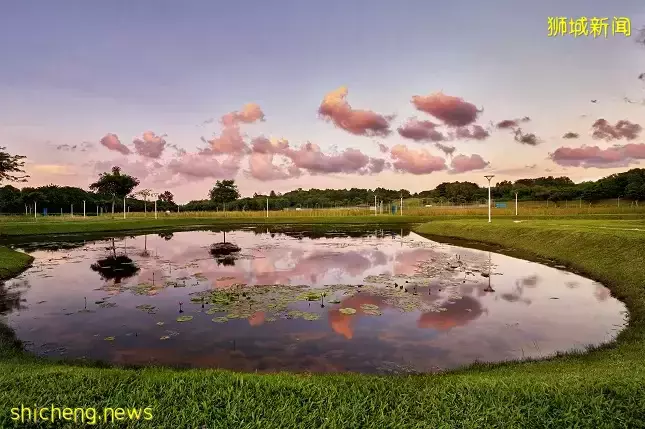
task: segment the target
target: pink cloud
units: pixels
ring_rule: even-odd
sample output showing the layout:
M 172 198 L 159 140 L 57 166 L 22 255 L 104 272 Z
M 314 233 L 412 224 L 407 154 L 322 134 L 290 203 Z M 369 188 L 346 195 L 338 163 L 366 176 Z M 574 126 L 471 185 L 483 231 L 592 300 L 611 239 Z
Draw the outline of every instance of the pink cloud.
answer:
M 262 181 L 281 180 L 300 176 L 301 173 L 297 166 L 292 164 L 286 168 L 277 166 L 273 164 L 274 154 L 270 152 L 253 152 L 249 158 L 249 174 L 254 178 Z
M 637 138 L 642 129 L 642 127 L 638 124 L 633 123 L 627 120 L 619 120 L 613 127 L 607 120 L 600 118 L 592 126 L 592 136 L 596 139 L 603 139 L 608 141 L 616 139 L 620 139 L 624 138 L 628 140 L 633 140 Z
M 287 140 L 270 140 L 264 137 L 254 139 L 251 146 L 254 153 L 267 154 L 277 154 L 282 155 L 290 159 L 296 168 L 305 170 L 312 174 L 345 173 L 370 174 L 382 171 L 385 167 L 385 162 L 377 159 L 368 157 L 359 150 L 351 148 L 335 154 L 324 154 L 318 145 L 309 142 L 298 148 L 292 148 Z
M 456 129 L 455 136 L 456 139 L 484 140 L 490 136 L 490 133 L 481 126 L 479 125 L 474 125 L 470 128 L 466 127 L 459 127 Z
M 579 134 L 574 132 L 567 132 L 561 137 L 564 139 L 575 139 L 579 138 Z
M 515 135 L 514 140 L 520 143 L 526 144 L 528 145 L 535 146 L 539 144 L 540 140 L 535 134 L 531 133 L 526 134 L 522 132 L 521 128 L 517 128 L 515 131 Z
M 135 151 L 140 155 L 144 157 L 151 158 L 159 158 L 162 154 L 166 146 L 166 142 L 162 136 L 157 136 L 154 132 L 150 131 L 143 132 L 143 139 L 134 139 L 133 143 L 135 147 Z
M 332 121 L 336 126 L 354 135 L 373 136 L 386 136 L 390 134 L 390 122 L 394 116 L 385 116 L 369 110 L 365 110 L 353 109 L 346 100 L 348 92 L 347 87 L 341 87 L 326 94 L 318 110 L 319 113 L 322 117 Z
M 435 143 L 435 146 L 439 149 L 445 154 L 449 156 L 452 156 L 455 151 L 456 148 L 453 146 L 444 145 L 440 143 Z
M 235 154 L 241 155 L 248 151 L 248 147 L 244 140 L 243 136 L 241 135 L 240 130 L 237 126 L 225 126 L 220 135 L 208 140 L 202 137 L 202 140 L 210 146 L 200 152 L 202 155 Z
M 391 150 L 391 155 L 394 161 L 393 166 L 397 171 L 410 173 L 418 175 L 423 174 L 428 174 L 437 171 L 446 170 L 445 160 L 440 157 L 434 156 L 426 150 L 413 150 L 399 144 L 394 146 Z
M 496 124 L 497 129 L 512 129 L 518 126 L 517 120 L 513 120 L 507 119 L 501 121 Z
M 264 121 L 265 116 L 262 110 L 258 104 L 254 103 L 249 103 L 244 105 L 241 111 L 236 111 L 225 114 L 221 119 L 221 123 L 226 127 L 234 126 L 240 123 L 245 123 L 249 124 L 258 121 Z
M 529 122 L 531 119 L 527 116 L 525 116 L 519 119 L 509 119 L 503 120 L 497 123 L 496 126 L 499 129 L 513 129 L 519 126 L 519 123 L 524 122 Z
M 236 175 L 240 167 L 241 157 L 233 155 L 222 161 L 220 161 L 213 156 L 194 154 L 186 154 L 170 161 L 167 165 L 169 172 L 176 175 L 179 175 L 188 180 L 199 180 L 205 178 L 230 179 Z
M 445 140 L 445 136 L 440 132 L 436 130 L 437 124 L 426 120 L 420 121 L 415 118 L 410 118 L 403 126 L 399 127 L 397 131 L 402 137 L 418 141 L 423 141 L 436 142 Z
M 288 153 L 290 149 L 288 141 L 283 139 L 279 140 L 270 140 L 265 137 L 261 136 L 253 139 L 251 146 L 252 151 L 258 153 L 267 153 L 284 154 Z
M 298 150 L 290 150 L 287 156 L 290 158 L 297 167 L 305 169 L 314 174 L 319 173 L 356 173 L 367 167 L 370 161 L 369 157 L 358 150 L 350 148 L 345 150 L 339 154 L 329 155 L 323 153 L 318 145 L 308 142 L 300 147 Z
M 117 135 L 112 133 L 108 133 L 100 140 L 100 144 L 110 150 L 119 152 L 124 155 L 127 155 L 131 153 L 130 149 L 126 146 L 121 143 Z
M 588 146 L 584 145 L 578 148 L 560 147 L 548 156 L 556 163 L 563 166 L 579 166 L 584 168 L 595 167 L 600 168 L 623 167 L 645 158 L 645 144 L 636 144 L 618 145 L 608 148 L 601 149 L 597 146 Z
M 489 162 L 484 161 L 484 159 L 480 155 L 474 154 L 469 157 L 465 155 L 459 155 L 453 158 L 451 165 L 451 173 L 461 173 L 470 171 L 483 169 L 489 165 Z
M 462 99 L 462 98 L 446 95 L 441 92 L 425 96 L 416 95 L 412 97 L 412 102 L 417 109 L 429 114 L 442 121 L 446 125 L 454 127 L 462 127 L 474 123 L 481 112 L 475 105 Z

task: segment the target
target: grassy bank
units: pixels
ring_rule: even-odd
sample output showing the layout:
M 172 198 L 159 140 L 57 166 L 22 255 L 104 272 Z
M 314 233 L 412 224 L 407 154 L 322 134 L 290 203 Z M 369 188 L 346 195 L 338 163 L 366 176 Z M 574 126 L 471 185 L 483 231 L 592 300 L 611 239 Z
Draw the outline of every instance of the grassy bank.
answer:
M 645 427 L 645 230 L 645 221 L 569 220 L 531 220 L 520 223 L 497 218 L 491 225 L 482 220 L 461 219 L 456 221 L 434 221 L 418 226 L 418 232 L 435 236 L 466 238 L 494 244 L 558 261 L 608 285 L 628 306 L 631 316 L 630 327 L 622 333 L 614 346 L 593 351 L 584 355 L 569 355 L 546 361 L 477 366 L 444 375 L 378 377 L 359 375 L 256 375 L 214 370 L 176 370 L 164 368 L 131 369 L 103 368 L 56 363 L 15 354 L 0 360 L 0 427 L 12 426 L 10 408 L 24 405 L 88 407 L 152 407 L 153 421 L 131 423 L 132 427 L 231 427 L 239 428 L 294 427 L 362 428 L 377 427 L 507 427 Z M 419 217 L 406 221 L 419 222 Z
M 7 279 L 15 276 L 28 267 L 33 260 L 33 257 L 24 253 L 14 251 L 3 246 L 0 246 L 0 280 Z

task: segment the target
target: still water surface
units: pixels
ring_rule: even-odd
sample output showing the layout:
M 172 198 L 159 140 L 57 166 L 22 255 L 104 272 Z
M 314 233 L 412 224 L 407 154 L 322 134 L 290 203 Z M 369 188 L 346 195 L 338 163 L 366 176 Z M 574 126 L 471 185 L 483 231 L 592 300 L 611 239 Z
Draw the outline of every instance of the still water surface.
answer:
M 228 231 L 187 231 L 85 241 L 15 245 L 36 257 L 33 268 L 0 286 L 0 311 L 29 351 L 57 359 L 72 358 L 98 359 L 121 364 L 161 364 L 195 367 L 216 367 L 247 371 L 288 371 L 391 373 L 431 372 L 480 361 L 496 361 L 543 356 L 612 340 L 625 325 L 626 308 L 600 284 L 566 271 L 498 254 L 437 243 L 407 231 L 383 231 L 322 233 L 295 229 L 270 230 L 253 228 Z M 211 245 L 226 241 L 240 248 L 211 252 Z

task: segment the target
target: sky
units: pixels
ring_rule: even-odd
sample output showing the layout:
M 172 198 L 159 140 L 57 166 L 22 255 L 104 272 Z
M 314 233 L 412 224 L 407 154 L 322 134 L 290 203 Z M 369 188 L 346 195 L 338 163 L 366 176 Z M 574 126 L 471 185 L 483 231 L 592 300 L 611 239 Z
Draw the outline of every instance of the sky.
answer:
M 579 183 L 644 165 L 645 133 L 640 132 L 645 113 L 645 46 L 636 42 L 638 29 L 645 25 L 645 4 L 640 0 L 583 0 L 530 2 L 513 0 L 430 2 L 426 0 L 302 2 L 297 0 L 225 2 L 154 0 L 95 2 L 65 0 L 50 2 L 26 0 L 4 4 L 0 20 L 0 144 L 13 154 L 26 155 L 27 186 L 53 184 L 86 187 L 115 164 L 141 180 L 140 188 L 174 192 L 176 202 L 205 198 L 216 180 L 235 178 L 242 195 L 314 188 L 381 187 L 422 191 L 447 181 L 472 181 L 484 186 L 486 174 L 495 174 L 495 181 L 563 174 Z M 548 37 L 548 16 L 609 18 L 609 37 Z M 632 37 L 610 34 L 612 17 L 631 18 Z

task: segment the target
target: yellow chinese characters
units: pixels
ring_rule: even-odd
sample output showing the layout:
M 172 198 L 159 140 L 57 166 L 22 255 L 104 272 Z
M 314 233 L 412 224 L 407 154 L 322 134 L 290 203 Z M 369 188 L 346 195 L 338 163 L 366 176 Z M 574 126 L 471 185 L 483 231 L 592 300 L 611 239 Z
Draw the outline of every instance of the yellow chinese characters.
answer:
M 572 18 L 553 16 L 547 17 L 548 33 L 548 37 L 567 36 L 567 35 L 575 37 L 590 36 L 594 38 L 602 37 L 607 38 L 610 30 L 610 19 L 607 17 L 582 17 Z M 611 21 L 611 35 L 617 35 L 621 34 L 628 38 L 631 34 L 631 20 L 627 17 L 614 17 Z

